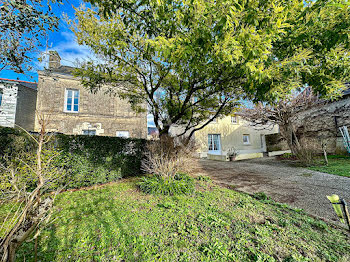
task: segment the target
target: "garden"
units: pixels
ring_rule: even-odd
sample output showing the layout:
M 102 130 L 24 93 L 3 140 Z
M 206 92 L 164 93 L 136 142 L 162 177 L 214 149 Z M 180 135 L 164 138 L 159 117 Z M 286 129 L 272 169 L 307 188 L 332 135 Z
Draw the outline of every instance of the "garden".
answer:
M 143 140 L 81 136 L 45 135 L 41 157 L 33 160 L 30 156 L 39 152 L 37 146 L 31 144 L 28 134 L 12 129 L 1 129 L 1 139 L 7 142 L 2 164 L 2 179 L 1 189 L 0 226 L 1 255 L 9 254 L 8 261 L 215 261 L 349 261 L 350 248 L 348 231 L 308 215 L 302 211 L 273 201 L 263 194 L 249 195 L 219 186 L 205 176 L 192 176 L 190 169 L 195 143 L 169 138 L 147 144 Z M 42 163 L 41 175 L 38 176 L 38 159 Z M 39 192 L 30 205 L 30 199 L 39 187 Z M 41 135 L 32 135 L 40 144 Z M 103 151 L 100 146 L 103 140 L 107 141 Z M 45 179 L 44 185 L 40 187 L 40 177 Z M 7 172 L 12 170 L 14 163 L 16 173 Z M 17 192 L 15 186 L 20 187 L 23 191 Z M 14 260 L 9 259 L 14 252 Z

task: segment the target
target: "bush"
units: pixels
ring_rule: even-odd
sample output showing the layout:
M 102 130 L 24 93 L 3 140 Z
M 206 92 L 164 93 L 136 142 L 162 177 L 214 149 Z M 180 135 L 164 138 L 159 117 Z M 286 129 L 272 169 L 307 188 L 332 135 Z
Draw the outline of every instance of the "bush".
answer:
M 115 181 L 121 177 L 138 175 L 142 173 L 141 168 L 141 163 L 144 157 L 144 152 L 147 148 L 146 144 L 147 140 L 142 139 L 94 136 L 80 136 L 58 134 L 53 136 L 49 143 L 45 145 L 48 150 L 43 152 L 43 158 L 47 155 L 47 159 L 51 159 L 50 166 L 56 168 L 49 172 L 58 172 L 61 174 L 49 186 L 53 189 L 60 187 L 71 188 L 78 188 Z M 34 165 L 35 161 L 35 146 L 32 141 L 25 132 L 17 129 L 0 127 L 0 164 L 7 166 L 10 165 L 16 168 L 16 172 L 22 173 L 21 177 L 26 178 L 23 182 L 30 191 L 31 185 L 35 183 L 35 179 L 31 177 L 31 171 L 27 168 L 34 168 L 23 165 L 23 160 Z
M 186 174 L 182 173 L 178 173 L 173 177 L 166 178 L 158 175 L 153 175 L 149 177 L 143 177 L 141 182 L 138 183 L 139 188 L 145 193 L 152 194 L 173 195 L 190 194 L 194 192 L 195 188 L 194 179 Z
M 148 145 L 144 160 L 142 162 L 142 168 L 146 173 L 153 174 L 164 177 L 165 179 L 173 177 L 179 173 L 189 173 L 193 167 L 192 162 L 193 154 L 196 148 L 193 140 L 187 141 L 186 139 L 178 138 L 168 137 L 162 137 L 160 141 L 155 141 Z

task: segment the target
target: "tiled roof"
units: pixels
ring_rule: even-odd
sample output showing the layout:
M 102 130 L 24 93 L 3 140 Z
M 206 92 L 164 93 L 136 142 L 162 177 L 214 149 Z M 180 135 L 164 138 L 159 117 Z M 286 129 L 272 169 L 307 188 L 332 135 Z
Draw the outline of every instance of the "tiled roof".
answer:
M 8 79 L 4 78 L 0 78 L 0 82 L 12 82 L 17 83 L 23 86 L 28 88 L 37 89 L 37 84 L 36 82 L 32 82 L 19 80 Z

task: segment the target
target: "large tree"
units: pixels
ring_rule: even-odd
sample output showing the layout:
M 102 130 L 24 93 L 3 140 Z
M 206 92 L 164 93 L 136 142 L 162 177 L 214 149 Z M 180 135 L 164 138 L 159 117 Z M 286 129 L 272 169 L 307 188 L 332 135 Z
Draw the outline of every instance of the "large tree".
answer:
M 47 32 L 56 30 L 58 25 L 58 18 L 52 11 L 50 4 L 54 2 L 61 2 L 61 0 L 50 0 L 46 1 L 38 0 L 4 0 L 0 2 L 0 71 L 4 69 L 13 70 L 18 73 L 23 73 L 32 69 L 33 63 L 33 53 L 39 51 L 39 49 L 42 45 L 43 38 L 47 36 Z
M 185 131 L 190 130 L 190 135 L 207 124 L 215 118 L 232 111 L 240 99 L 245 99 L 275 101 L 282 94 L 288 94 L 296 87 L 308 83 L 322 94 L 333 95 L 343 88 L 343 79 L 348 76 L 347 68 L 349 59 L 346 54 L 348 50 L 348 19 L 349 13 L 347 1 L 325 1 L 307 2 L 299 0 L 272 1 L 254 0 L 248 1 L 214 0 L 168 0 L 164 1 L 146 0 L 115 0 L 107 1 L 91 0 L 92 8 L 81 7 L 76 13 L 77 18 L 73 24 L 73 29 L 80 43 L 89 46 L 101 59 L 83 64 L 75 74 L 81 77 L 84 85 L 94 91 L 106 85 L 122 97 L 128 99 L 135 110 L 141 110 L 140 105 L 146 101 L 161 135 L 168 134 L 171 125 L 181 125 Z

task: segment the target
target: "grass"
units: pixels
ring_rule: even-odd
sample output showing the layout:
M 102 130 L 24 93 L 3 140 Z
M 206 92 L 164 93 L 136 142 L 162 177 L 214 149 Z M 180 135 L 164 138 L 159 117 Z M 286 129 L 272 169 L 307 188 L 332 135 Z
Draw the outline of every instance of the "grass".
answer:
M 315 166 L 309 167 L 310 170 L 313 170 L 322 172 L 341 176 L 350 177 L 350 156 L 349 156 L 330 155 L 328 158 L 329 163 L 328 166 L 324 165 L 323 163 Z
M 39 237 L 38 261 L 350 261 L 350 248 L 349 237 L 344 231 L 332 227 L 324 222 L 305 215 L 302 211 L 292 209 L 285 205 L 275 203 L 262 196 L 259 200 L 248 195 L 214 185 L 209 181 L 196 181 L 197 190 L 193 195 L 171 196 L 147 195 L 139 191 L 136 185 L 138 181 L 129 179 L 95 189 L 61 193 L 58 197 L 53 216 L 54 222 L 43 230 Z M 34 240 L 23 244 L 19 252 L 18 261 L 34 261 Z

